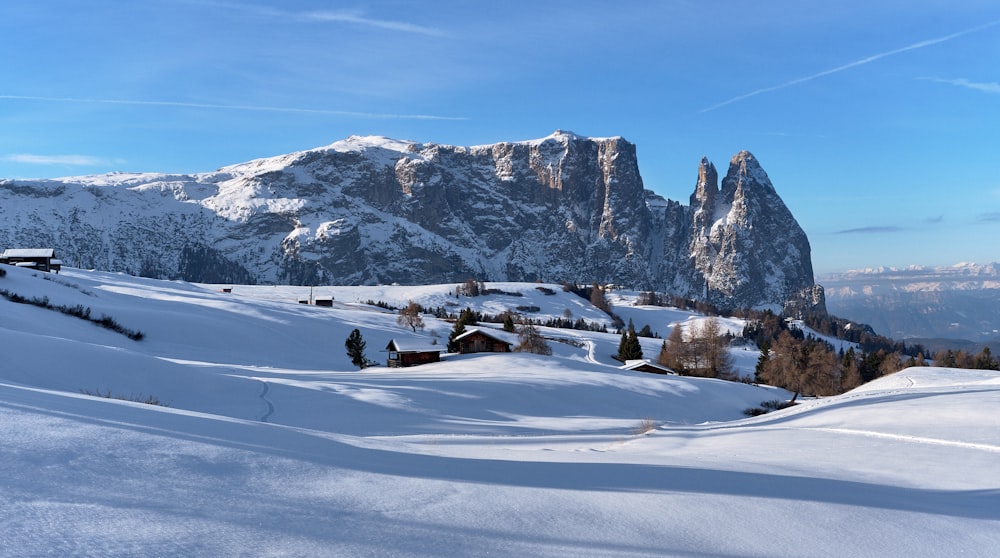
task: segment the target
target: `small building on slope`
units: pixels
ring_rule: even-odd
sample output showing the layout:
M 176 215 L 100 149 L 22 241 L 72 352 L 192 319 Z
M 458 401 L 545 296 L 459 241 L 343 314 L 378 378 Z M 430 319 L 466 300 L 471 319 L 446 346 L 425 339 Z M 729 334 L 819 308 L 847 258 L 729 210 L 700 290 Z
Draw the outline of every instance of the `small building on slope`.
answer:
M 440 354 L 444 349 L 442 346 L 417 344 L 409 341 L 398 341 L 392 338 L 385 349 L 388 351 L 387 364 L 388 367 L 406 367 L 436 362 L 440 362 Z
M 670 375 L 677 375 L 676 372 L 666 367 L 644 359 L 638 359 L 636 360 L 628 360 L 619 368 L 626 370 L 630 370 L 642 372 Z
M 498 334 L 493 333 L 480 329 L 471 329 L 453 339 L 458 345 L 460 353 L 497 352 L 511 352 L 511 347 L 512 343 L 500 338 Z
M 0 263 L 21 267 L 25 267 L 47 272 L 53 272 L 58 273 L 61 268 L 62 263 L 55 255 L 54 249 L 50 248 L 44 248 L 42 249 L 7 249 L 2 253 L 0 253 Z

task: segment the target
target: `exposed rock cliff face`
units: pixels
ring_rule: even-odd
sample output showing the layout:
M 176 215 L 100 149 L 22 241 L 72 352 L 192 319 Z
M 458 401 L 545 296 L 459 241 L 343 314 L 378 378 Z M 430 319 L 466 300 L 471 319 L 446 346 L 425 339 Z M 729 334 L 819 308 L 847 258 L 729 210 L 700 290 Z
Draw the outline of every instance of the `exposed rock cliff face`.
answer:
M 705 285 L 705 298 L 722 305 L 728 300 L 744 300 L 791 301 L 796 311 L 822 306 L 822 291 L 814 287 L 809 243 L 806 235 L 777 194 L 767 175 L 752 154 L 743 150 L 732 158 L 720 192 L 714 167 L 703 158 L 695 193 L 691 198 L 692 223 L 690 249 L 694 262 L 696 282 L 701 277 Z
M 792 299 L 807 308 L 823 309 L 822 292 L 814 290 L 808 240 L 751 154 L 743 152 L 734 157 L 720 191 L 717 172 L 703 159 L 689 207 L 644 190 L 633 145 L 621 138 L 585 138 L 559 131 L 541 140 L 470 147 L 422 144 L 377 137 L 352 137 L 323 148 L 245 163 L 198 175 L 116 174 L 48 181 L 0 181 L 0 246 L 54 246 L 69 264 L 162 277 L 204 281 L 361 284 L 455 282 L 471 277 L 487 280 L 604 281 L 674 293 L 727 306 L 783 305 Z

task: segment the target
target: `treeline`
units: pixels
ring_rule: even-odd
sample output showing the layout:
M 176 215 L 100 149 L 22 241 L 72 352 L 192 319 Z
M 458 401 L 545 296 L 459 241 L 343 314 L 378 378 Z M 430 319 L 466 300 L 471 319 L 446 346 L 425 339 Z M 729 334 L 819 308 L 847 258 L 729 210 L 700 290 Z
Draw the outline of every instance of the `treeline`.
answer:
M 762 353 L 755 370 L 754 381 L 785 388 L 794 393 L 793 400 L 801 394 L 823 396 L 843 393 L 879 377 L 896 372 L 906 367 L 923 365 L 925 358 L 919 345 L 910 346 L 876 334 L 870 327 L 832 316 L 812 315 L 803 317 L 803 324 L 820 334 L 856 344 L 860 348 L 837 349 L 829 342 L 790 325 L 786 319 L 769 311 L 748 311 L 743 336 L 761 348 Z
M 943 351 L 939 351 L 935 355 L 933 365 L 939 367 L 992 370 L 1000 370 L 1000 360 L 992 356 L 989 347 L 985 347 L 978 354 L 973 355 L 963 350 L 954 351 L 950 350 Z
M 480 322 L 504 324 L 505 322 L 512 321 L 522 324 L 557 328 L 608 333 L 607 325 L 603 323 L 591 322 L 581 318 L 574 320 L 569 317 L 552 317 L 545 319 L 538 318 L 534 319 L 515 312 L 507 311 L 496 314 L 483 313 L 467 307 L 459 312 L 451 312 L 442 306 L 432 307 L 426 307 L 412 300 L 406 308 L 412 308 L 422 314 L 429 314 L 439 319 L 454 322 L 466 316 L 471 318 L 476 323 Z M 369 299 L 366 304 L 397 312 L 397 307 L 383 301 L 375 301 Z M 533 306 L 520 306 L 516 308 L 526 312 L 538 312 L 540 308 Z

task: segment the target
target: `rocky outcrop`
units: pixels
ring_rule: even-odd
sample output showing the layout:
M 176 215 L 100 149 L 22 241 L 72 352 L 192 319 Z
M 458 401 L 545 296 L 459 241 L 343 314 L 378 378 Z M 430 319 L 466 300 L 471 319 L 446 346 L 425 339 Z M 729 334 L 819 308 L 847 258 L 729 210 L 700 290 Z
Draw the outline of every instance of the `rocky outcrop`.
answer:
M 708 300 L 721 306 L 781 306 L 792 299 L 821 310 L 823 294 L 802 295 L 814 287 L 808 241 L 751 153 L 734 156 L 720 189 L 714 165 L 702 159 L 695 190 L 687 207 L 643 189 L 634 145 L 621 138 L 587 138 L 559 131 L 541 140 L 465 147 L 399 141 L 378 137 L 352 137 L 326 147 L 227 167 L 215 172 L 193 175 L 116 174 L 49 181 L 0 181 L 0 246 L 55 246 L 69 264 L 161 277 L 203 281 L 353 284 L 457 282 L 472 277 L 484 280 L 610 282 Z
M 704 159 L 701 164 L 695 192 L 691 199 L 692 223 L 692 236 L 689 248 L 694 261 L 695 281 L 703 280 L 705 299 L 716 304 L 726 304 L 729 300 L 793 301 L 792 308 L 823 310 L 822 292 L 814 287 L 810 245 L 805 234 L 776 192 L 767 175 L 751 153 L 743 150 L 732 158 L 720 191 L 716 183 L 715 168 Z

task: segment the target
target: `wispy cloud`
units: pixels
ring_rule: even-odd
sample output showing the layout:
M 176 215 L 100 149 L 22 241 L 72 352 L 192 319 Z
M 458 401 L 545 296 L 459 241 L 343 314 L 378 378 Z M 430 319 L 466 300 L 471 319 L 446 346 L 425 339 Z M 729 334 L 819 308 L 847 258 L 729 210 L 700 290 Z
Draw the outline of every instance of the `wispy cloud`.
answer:
M 936 38 L 921 41 L 899 48 L 865 57 L 842 65 L 776 85 L 755 90 L 729 99 L 702 109 L 699 113 L 705 113 L 753 97 L 763 94 L 780 90 L 870 63 L 888 57 L 942 43 L 996 26 L 1000 24 L 1000 20 L 994 21 Z
M 176 101 L 152 100 L 104 99 L 64 97 L 29 96 L 25 95 L 0 95 L 0 100 L 20 100 L 63 103 L 82 103 L 145 106 L 152 106 L 247 111 L 290 113 L 377 119 L 435 120 L 448 121 L 462 121 L 468 119 L 464 117 L 416 114 L 377 113 L 321 109 L 269 106 L 184 102 Z
M 989 93 L 1000 94 L 1000 83 L 992 82 L 988 83 L 974 82 L 963 78 L 953 79 L 929 78 L 919 78 L 923 80 L 953 85 L 975 90 Z
M 339 22 L 388 30 L 432 36 L 446 36 L 444 32 L 438 29 L 400 21 L 375 19 L 362 16 L 358 13 L 325 11 L 317 11 L 296 16 L 310 21 L 323 22 Z
M 935 224 L 942 223 L 944 219 L 944 215 L 934 216 L 925 218 L 922 222 L 929 224 Z
M 109 164 L 120 163 L 121 161 L 113 161 L 102 158 L 84 155 L 50 155 L 28 154 L 12 154 L 1 157 L 6 161 L 25 164 L 44 165 L 88 166 L 99 166 Z
M 868 227 L 864 227 L 848 229 L 837 231 L 833 234 L 878 234 L 902 232 L 906 229 L 896 226 L 870 226 Z
M 326 23 L 341 23 L 405 33 L 442 37 L 448 34 L 439 29 L 404 21 L 380 19 L 368 17 L 361 11 L 328 11 L 294 12 L 261 5 L 220 1 L 192 0 L 177 0 L 181 3 L 199 6 L 215 7 L 269 18 L 296 21 Z
M 992 212 L 978 215 L 978 221 L 986 223 L 1000 223 L 1000 212 Z

